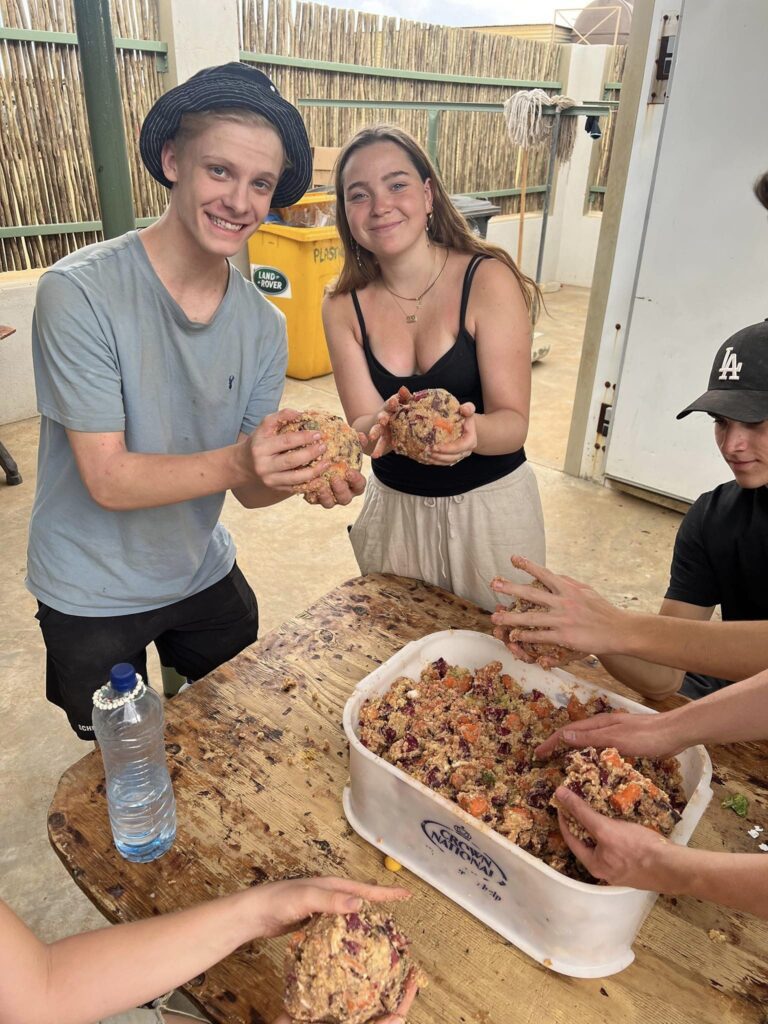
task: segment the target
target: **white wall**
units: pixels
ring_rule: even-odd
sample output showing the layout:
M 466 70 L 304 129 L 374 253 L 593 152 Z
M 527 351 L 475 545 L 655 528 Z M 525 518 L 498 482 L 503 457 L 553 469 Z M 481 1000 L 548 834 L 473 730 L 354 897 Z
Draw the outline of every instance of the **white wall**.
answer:
M 584 131 L 585 119 L 579 116 L 573 154 L 569 163 L 556 168 L 553 198 L 548 220 L 541 280 L 545 287 L 556 287 L 563 284 L 590 288 L 602 219 L 601 213 L 588 213 L 587 194 L 590 166 L 595 146 L 599 145 Z M 601 99 L 606 55 L 609 48 L 604 46 L 572 46 L 568 78 L 563 93 L 580 104 Z M 524 217 L 522 270 L 530 276 L 535 276 L 542 219 L 540 212 Z M 503 246 L 516 260 L 517 252 L 519 217 L 515 215 L 493 218 L 489 223 L 488 240 Z M 605 119 L 601 119 L 601 126 L 605 131 Z
M 673 16 L 679 12 L 682 0 L 653 0 L 652 24 L 646 46 L 639 104 L 634 122 L 629 162 L 615 241 L 615 254 L 606 276 L 609 280 L 603 316 L 599 331 L 589 410 L 580 444 L 579 475 L 602 479 L 603 464 L 602 456 L 596 457 L 595 443 L 601 404 L 609 400 L 618 379 L 623 355 L 638 262 L 638 254 L 642 246 L 646 213 L 662 123 L 666 107 L 662 104 L 646 104 L 653 79 L 655 49 L 657 42 L 658 20 L 664 13 Z M 585 345 L 590 341 L 588 321 Z M 630 112 L 624 107 L 624 116 L 629 118 Z M 605 238 L 604 245 L 609 246 L 612 240 Z M 588 355 L 584 350 L 582 360 Z
M 17 333 L 0 342 L 0 424 L 12 422 L 33 416 L 36 412 L 36 402 L 33 375 L 31 349 L 31 327 L 36 285 L 43 270 L 34 270 L 0 274 L 0 323 L 17 328 Z
M 165 84 L 166 90 L 184 81 L 203 68 L 238 60 L 240 51 L 237 6 L 237 0 L 159 0 L 160 38 L 168 42 L 168 71 Z
M 600 143 L 591 139 L 585 130 L 585 119 L 580 117 L 577 121 L 577 133 L 572 159 L 558 173 L 554 216 L 557 245 L 555 276 L 562 284 L 589 287 L 591 283 L 602 217 L 600 213 L 588 212 L 587 191 L 589 184 L 589 170 L 593 155 Z M 572 46 L 566 94 L 580 103 L 602 99 L 604 69 L 609 46 Z M 607 126 L 606 119 L 600 119 L 600 125 L 604 132 Z M 546 245 L 549 246 L 549 227 Z
M 519 218 L 517 214 L 493 217 L 488 223 L 487 240 L 506 249 L 517 262 L 518 244 Z M 541 213 L 537 212 L 524 217 L 523 240 L 523 255 L 521 268 L 529 277 L 535 277 L 542 220 Z M 545 252 L 545 272 L 551 268 L 548 252 Z
M 717 0 L 685 0 L 678 28 L 673 71 L 647 203 L 645 233 L 639 250 L 633 249 L 637 267 L 627 318 L 628 326 L 606 461 L 607 476 L 689 502 L 730 476 L 713 441 L 710 419 L 701 413 L 676 423 L 676 413 L 706 390 L 713 358 L 721 343 L 738 330 L 765 317 L 765 270 L 768 242 L 765 214 L 752 195 L 752 184 L 768 163 L 765 136 L 768 65 L 764 58 L 766 0 L 742 0 L 732 7 Z

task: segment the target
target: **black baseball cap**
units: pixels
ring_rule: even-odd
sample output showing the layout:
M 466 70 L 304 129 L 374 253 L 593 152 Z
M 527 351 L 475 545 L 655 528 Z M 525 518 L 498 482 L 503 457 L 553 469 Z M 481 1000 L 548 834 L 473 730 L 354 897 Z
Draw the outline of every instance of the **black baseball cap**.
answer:
M 272 203 L 277 207 L 289 206 L 298 201 L 310 186 L 312 174 L 312 155 L 304 123 L 297 109 L 281 97 L 270 77 L 253 67 L 240 61 L 202 69 L 185 82 L 168 91 L 152 106 L 143 123 L 139 140 L 141 157 L 150 174 L 167 189 L 172 185 L 163 173 L 161 157 L 163 145 L 177 134 L 183 114 L 226 108 L 248 109 L 262 115 L 272 123 L 282 140 L 287 159 L 285 168 L 276 187 Z
M 716 354 L 709 380 L 709 389 L 677 415 L 678 420 L 695 411 L 701 411 L 746 423 L 757 423 L 768 419 L 768 320 L 742 329 L 725 341 Z

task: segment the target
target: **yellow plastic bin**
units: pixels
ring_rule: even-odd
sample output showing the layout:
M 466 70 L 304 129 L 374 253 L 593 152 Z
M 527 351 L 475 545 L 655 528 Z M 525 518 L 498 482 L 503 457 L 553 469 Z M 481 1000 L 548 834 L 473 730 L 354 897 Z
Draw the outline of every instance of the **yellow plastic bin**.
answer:
M 308 228 L 269 223 L 261 226 L 248 242 L 251 280 L 286 315 L 289 353 L 287 375 L 294 378 L 307 379 L 331 373 L 331 365 L 321 319 L 321 304 L 325 287 L 339 273 L 342 263 L 342 247 L 336 228 L 332 226 Z M 328 202 L 329 196 L 306 196 L 299 206 L 309 201 Z

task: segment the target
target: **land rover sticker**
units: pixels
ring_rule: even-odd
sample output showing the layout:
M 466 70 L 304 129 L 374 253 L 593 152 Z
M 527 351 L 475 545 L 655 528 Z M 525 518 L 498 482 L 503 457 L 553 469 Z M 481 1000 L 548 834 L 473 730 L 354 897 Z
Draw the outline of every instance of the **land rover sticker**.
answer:
M 255 286 L 265 294 L 272 297 L 277 296 L 288 299 L 292 296 L 290 280 L 279 270 L 271 266 L 251 264 L 251 270 L 252 280 Z

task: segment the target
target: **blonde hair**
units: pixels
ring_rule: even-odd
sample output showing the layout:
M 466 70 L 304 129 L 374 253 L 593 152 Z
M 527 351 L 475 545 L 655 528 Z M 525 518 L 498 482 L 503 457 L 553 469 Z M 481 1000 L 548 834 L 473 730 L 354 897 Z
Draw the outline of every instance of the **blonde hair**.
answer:
M 215 108 L 197 112 L 188 112 L 183 114 L 177 131 L 170 141 L 174 143 L 178 151 L 215 123 L 221 121 L 252 127 L 268 128 L 276 134 L 280 140 L 283 150 L 283 171 L 289 168 L 290 164 L 281 135 L 276 125 L 265 116 L 247 108 Z
M 428 155 L 410 134 L 394 126 L 382 124 L 362 129 L 343 147 L 335 166 L 334 179 L 337 204 L 337 228 L 344 247 L 344 262 L 339 276 L 329 289 L 329 294 L 334 296 L 362 289 L 380 276 L 380 269 L 373 255 L 354 240 L 345 212 L 343 178 L 345 168 L 351 156 L 360 149 L 378 142 L 392 142 L 405 151 L 422 181 L 430 180 L 433 199 L 432 215 L 429 230 L 430 239 L 437 244 L 463 253 L 484 254 L 499 260 L 512 271 L 522 290 L 528 310 L 534 309 L 541 294 L 534 281 L 521 272 L 505 249 L 480 239 L 471 232 L 465 220 L 453 204 Z

